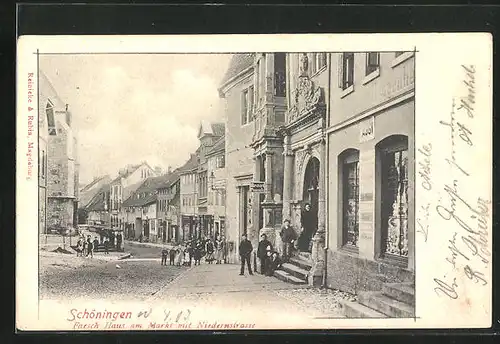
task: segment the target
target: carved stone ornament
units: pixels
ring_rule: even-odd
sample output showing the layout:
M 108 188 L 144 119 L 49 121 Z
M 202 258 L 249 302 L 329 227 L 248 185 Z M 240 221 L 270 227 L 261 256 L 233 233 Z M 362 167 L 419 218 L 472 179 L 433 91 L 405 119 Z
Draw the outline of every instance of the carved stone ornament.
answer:
M 313 109 L 319 104 L 321 100 L 322 90 L 320 87 L 315 88 L 313 81 L 309 77 L 305 76 L 301 76 L 299 79 L 297 88 L 295 92 L 295 103 L 290 109 L 288 113 L 288 123 L 292 123 L 297 119 L 303 114 L 308 112 Z
M 302 53 L 300 57 L 300 70 L 299 70 L 301 78 L 303 76 L 307 76 L 308 72 L 308 57 L 306 53 Z

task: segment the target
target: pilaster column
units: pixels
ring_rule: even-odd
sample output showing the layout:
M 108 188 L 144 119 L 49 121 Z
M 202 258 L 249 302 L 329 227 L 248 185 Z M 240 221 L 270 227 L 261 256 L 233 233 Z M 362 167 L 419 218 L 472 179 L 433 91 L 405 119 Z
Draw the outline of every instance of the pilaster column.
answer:
M 318 229 L 312 240 L 313 240 L 312 252 L 313 266 L 308 277 L 308 281 L 310 285 L 319 286 L 322 284 L 324 269 L 326 263 L 324 259 L 325 235 L 325 208 L 326 204 L 325 199 L 326 194 L 325 189 L 325 175 L 326 167 L 325 169 L 326 155 L 326 143 L 324 139 L 322 139 L 320 145 L 320 161 L 318 187 Z
M 326 177 L 325 173 L 326 169 L 325 165 L 326 161 L 326 143 L 324 139 L 320 142 L 320 153 L 321 159 L 319 171 L 318 189 L 318 228 L 317 233 L 324 235 L 325 231 L 325 222 L 326 196 L 325 183 Z
M 259 156 L 255 156 L 253 157 L 254 169 L 253 180 L 256 181 L 260 181 L 261 177 L 260 174 L 261 170 L 260 167 L 261 161 L 261 157 Z
M 273 201 L 272 194 L 272 173 L 273 163 L 272 165 L 273 157 L 273 153 L 271 152 L 266 152 L 266 158 L 265 179 L 266 188 L 265 197 L 265 203 L 269 203 Z
M 293 162 L 294 156 L 290 146 L 290 136 L 286 135 L 284 138 L 284 153 L 283 151 L 284 159 L 284 166 L 283 191 L 283 220 L 291 218 L 292 179 L 293 167 Z

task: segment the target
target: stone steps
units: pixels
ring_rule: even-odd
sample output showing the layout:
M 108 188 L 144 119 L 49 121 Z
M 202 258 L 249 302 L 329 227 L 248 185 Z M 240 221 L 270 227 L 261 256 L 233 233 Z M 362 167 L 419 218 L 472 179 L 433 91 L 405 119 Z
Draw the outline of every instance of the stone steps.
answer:
M 346 301 L 342 300 L 340 303 L 345 316 L 348 318 L 388 318 L 385 314 L 379 312 L 373 309 L 356 302 L 350 301 Z
M 286 272 L 289 274 L 302 280 L 307 280 L 308 275 L 309 271 L 291 263 L 284 263 L 281 268 Z
M 285 282 L 297 285 L 307 284 L 307 281 L 296 277 L 283 270 L 275 270 L 274 272 L 274 276 L 279 279 Z
M 414 284 L 410 282 L 404 283 L 388 283 L 384 284 L 382 290 L 383 294 L 391 298 L 404 303 L 414 306 L 415 304 L 415 289 Z
M 297 266 L 302 269 L 309 271 L 312 267 L 312 262 L 309 261 L 298 257 L 292 257 L 289 259 L 289 263 Z
M 403 318 L 409 318 L 414 317 L 414 308 L 410 305 L 405 303 L 389 297 L 382 292 L 365 291 L 367 292 L 360 292 L 358 296 L 359 303 L 363 305 L 373 309 L 390 317 Z

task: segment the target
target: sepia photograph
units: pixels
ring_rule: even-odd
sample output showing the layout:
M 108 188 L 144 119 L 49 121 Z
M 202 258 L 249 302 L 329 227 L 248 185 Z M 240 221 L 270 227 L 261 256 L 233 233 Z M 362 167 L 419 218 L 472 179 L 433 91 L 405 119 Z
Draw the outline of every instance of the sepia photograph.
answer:
M 489 287 L 489 267 L 488 231 L 472 230 L 475 221 L 488 226 L 491 206 L 486 195 L 471 206 L 459 192 L 458 176 L 451 186 L 432 175 L 441 171 L 431 161 L 443 151 L 438 142 L 449 134 L 429 134 L 433 141 L 419 140 L 416 92 L 419 49 L 377 49 L 357 44 L 358 49 L 260 51 L 166 52 L 66 51 L 31 49 L 36 68 L 28 77 L 28 99 L 32 99 L 28 128 L 37 144 L 30 143 L 26 178 L 37 182 L 37 265 L 36 292 L 39 316 L 54 306 L 63 313 L 53 329 L 93 330 L 236 329 L 318 327 L 336 326 L 330 321 L 407 320 L 409 324 L 429 315 L 429 301 L 421 308 L 417 300 L 428 300 L 430 295 L 451 302 L 462 297 L 466 282 Z M 431 127 L 450 127 L 452 148 L 475 137 L 458 114 L 467 110 L 471 119 L 478 98 L 470 97 L 474 79 L 464 79 L 470 96 L 454 98 L 450 123 L 446 116 Z M 435 239 L 437 217 L 462 230 L 450 237 Z M 454 155 L 438 163 L 470 176 L 473 172 Z M 452 265 L 452 272 L 430 278 L 433 257 L 445 268 Z M 457 206 L 474 211 L 467 224 L 454 213 Z M 464 77 L 471 78 L 476 67 L 460 64 Z M 432 202 L 426 192 L 440 188 L 444 190 Z M 140 305 L 140 312 L 119 305 Z M 49 318 L 40 326 L 51 327 Z M 434 240 L 434 249 L 424 245 Z
M 235 299 L 258 299 L 262 307 L 273 300 L 304 308 L 304 315 L 351 317 L 413 317 L 415 304 L 414 233 L 413 171 L 414 151 L 414 52 L 283 53 L 123 55 L 40 55 L 39 143 L 40 298 L 85 298 L 141 300 L 176 293 L 189 297 L 232 292 Z

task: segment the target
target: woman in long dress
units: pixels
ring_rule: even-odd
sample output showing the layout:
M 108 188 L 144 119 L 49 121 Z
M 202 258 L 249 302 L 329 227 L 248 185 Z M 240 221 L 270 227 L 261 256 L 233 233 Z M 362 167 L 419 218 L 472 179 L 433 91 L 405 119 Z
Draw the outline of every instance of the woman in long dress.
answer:
M 301 221 L 302 231 L 299 237 L 298 242 L 298 247 L 300 251 L 305 252 L 311 252 L 310 246 L 311 240 L 316 230 L 317 224 L 317 215 L 313 212 L 309 203 L 306 203 L 302 212 L 301 217 Z
M 206 255 L 205 260 L 211 265 L 215 258 L 214 256 L 214 252 L 215 248 L 213 243 L 209 238 L 206 244 Z
M 224 259 L 224 244 L 220 236 L 218 236 L 215 242 L 215 246 L 216 254 L 215 256 L 216 264 L 221 264 L 223 259 Z
M 178 246 L 176 249 L 175 261 L 175 265 L 177 266 L 181 266 L 183 256 L 182 251 Z
M 187 246 L 183 251 L 183 265 L 185 266 L 189 266 L 190 264 L 190 256 L 189 249 Z

